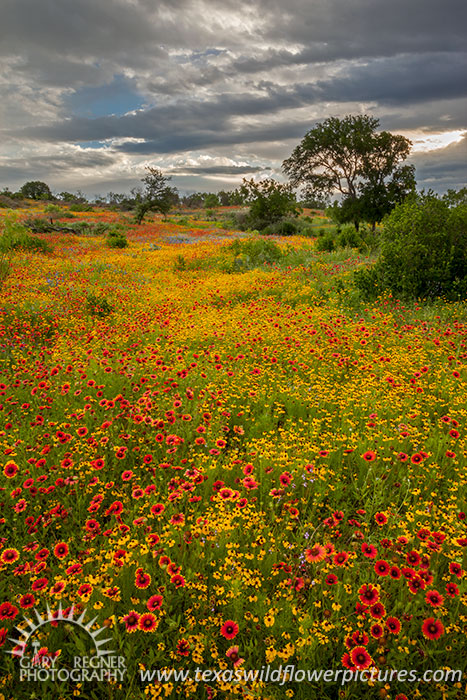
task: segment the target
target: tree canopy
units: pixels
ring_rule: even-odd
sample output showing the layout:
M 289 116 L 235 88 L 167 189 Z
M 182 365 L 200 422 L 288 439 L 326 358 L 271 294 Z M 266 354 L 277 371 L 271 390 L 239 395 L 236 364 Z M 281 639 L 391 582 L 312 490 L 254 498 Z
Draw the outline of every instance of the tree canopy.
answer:
M 298 206 L 296 201 L 296 197 L 291 186 L 287 184 L 283 184 L 271 179 L 266 179 L 256 182 L 253 180 L 244 179 L 241 189 L 245 202 L 250 204 L 250 209 L 249 216 L 253 226 L 259 229 L 263 228 L 273 223 L 288 215 L 296 216 L 298 212 Z
M 160 169 L 152 167 L 147 167 L 148 174 L 142 180 L 144 186 L 140 201 L 136 204 L 135 217 L 139 225 L 148 211 L 157 211 L 165 215 L 169 212 L 171 207 L 178 201 L 178 194 L 177 189 L 168 185 L 171 177 L 165 176 Z
M 39 181 L 28 181 L 22 186 L 20 190 L 21 194 L 24 198 L 38 200 L 46 200 L 53 199 L 52 193 L 49 187 L 45 182 Z
M 288 159 L 283 162 L 283 169 L 294 186 L 304 186 L 306 197 L 324 197 L 337 192 L 342 195 L 342 219 L 353 221 L 358 229 L 358 222 L 363 219 L 374 224 L 415 188 L 414 166 L 401 164 L 410 153 L 411 143 L 406 137 L 385 131 L 377 132 L 379 120 L 368 115 L 348 115 L 342 119 L 331 117 L 318 124 L 307 133 Z

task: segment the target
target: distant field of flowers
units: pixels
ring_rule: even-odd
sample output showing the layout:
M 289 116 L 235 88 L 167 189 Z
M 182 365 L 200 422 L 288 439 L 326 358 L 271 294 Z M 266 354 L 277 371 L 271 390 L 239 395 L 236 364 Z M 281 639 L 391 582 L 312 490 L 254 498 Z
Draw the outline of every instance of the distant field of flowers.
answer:
M 387 296 L 370 305 L 358 304 L 352 295 L 351 274 L 369 260 L 356 250 L 318 251 L 314 237 L 260 238 L 201 219 L 165 220 L 157 217 L 136 227 L 127 215 L 106 210 L 76 214 L 74 219 L 122 226 L 129 246 L 111 249 L 102 236 L 56 231 L 34 234 L 51 245 L 51 253 L 15 250 L 0 296 L 0 697 L 11 698 L 288 698 L 333 700 L 339 698 L 465 698 L 465 682 L 391 682 L 390 669 L 460 669 L 467 673 L 467 432 L 467 315 L 463 303 L 402 304 Z M 126 658 L 127 672 L 123 682 L 71 685 L 55 681 L 33 686 L 19 682 L 19 659 L 11 651 L 24 618 L 60 608 L 84 611 L 107 629 L 108 646 Z M 170 683 L 142 682 L 140 672 L 149 669 L 271 669 L 290 664 L 302 669 L 380 670 L 380 680 L 374 684 L 231 681 Z M 40 630 L 38 656 L 58 656 L 64 666 L 90 641 L 70 626 L 59 624 Z M 40 208 L 15 213 L 18 218 L 44 215 Z

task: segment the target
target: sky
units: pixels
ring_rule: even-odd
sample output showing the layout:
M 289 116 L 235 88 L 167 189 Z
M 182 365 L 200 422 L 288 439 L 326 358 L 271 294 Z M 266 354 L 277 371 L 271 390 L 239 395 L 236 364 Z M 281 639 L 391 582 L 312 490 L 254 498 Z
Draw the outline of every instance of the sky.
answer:
M 17 189 L 28 180 L 43 180 L 56 192 L 79 190 L 89 196 L 126 192 L 139 184 L 147 166 L 160 168 L 181 193 L 234 189 L 243 179 L 272 177 L 285 182 L 280 166 L 310 129 L 330 116 L 369 114 L 380 119 L 380 128 L 411 138 L 418 187 L 440 191 L 467 186 L 467 4 L 466 0 L 205 0 L 3 0 L 0 31 L 0 188 Z

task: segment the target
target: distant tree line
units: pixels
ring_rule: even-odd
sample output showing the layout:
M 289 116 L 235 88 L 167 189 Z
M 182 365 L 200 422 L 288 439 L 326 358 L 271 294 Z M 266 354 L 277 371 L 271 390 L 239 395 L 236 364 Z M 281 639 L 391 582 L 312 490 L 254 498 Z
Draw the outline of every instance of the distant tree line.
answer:
M 88 204 L 117 206 L 123 209 L 133 209 L 145 199 L 145 187 L 137 186 L 131 189 L 129 193 L 118 193 L 111 191 L 104 195 L 87 196 L 79 190 L 75 193 L 66 191 L 54 193 L 46 183 L 41 181 L 27 181 L 19 190 L 14 191 L 7 187 L 0 191 L 0 195 L 15 200 L 30 199 L 36 201 L 63 202 L 65 204 Z M 215 193 L 209 192 L 198 192 L 187 194 L 179 194 L 176 188 L 171 188 L 171 200 L 172 206 L 178 206 L 186 208 L 214 208 L 224 206 L 240 206 L 245 204 L 245 196 L 240 187 L 231 191 L 221 190 Z M 145 181 L 148 176 L 144 176 L 143 184 L 148 185 Z M 148 168 L 148 171 L 155 171 L 157 168 Z
M 155 167 L 148 167 L 141 185 L 133 188 L 128 195 L 110 192 L 104 197 L 98 196 L 93 199 L 94 205 L 111 206 L 134 211 L 136 221 L 141 223 L 149 211 L 165 214 L 173 207 L 213 209 L 222 206 L 250 206 L 246 223 L 249 228 L 261 230 L 272 225 L 279 226 L 281 221 L 297 217 L 299 206 L 317 209 L 327 208 L 328 215 L 338 224 L 352 222 L 358 232 L 361 223 L 369 223 L 373 229 L 397 206 L 416 193 L 415 167 L 405 163 L 413 144 L 406 137 L 378 130 L 380 120 L 368 115 L 348 115 L 343 118 L 331 117 L 311 128 L 282 165 L 282 170 L 289 179 L 287 185 L 272 179 L 257 181 L 244 179 L 242 185 L 231 191 L 199 192 L 182 195 L 170 183 L 171 178 Z M 28 181 L 15 193 L 6 188 L 0 194 L 11 199 L 26 199 L 62 202 L 84 207 L 89 202 L 81 192 L 53 194 L 49 186 L 43 181 Z M 466 201 L 466 187 L 458 191 L 450 190 L 444 196 L 450 207 Z M 330 205 L 331 197 L 339 197 Z

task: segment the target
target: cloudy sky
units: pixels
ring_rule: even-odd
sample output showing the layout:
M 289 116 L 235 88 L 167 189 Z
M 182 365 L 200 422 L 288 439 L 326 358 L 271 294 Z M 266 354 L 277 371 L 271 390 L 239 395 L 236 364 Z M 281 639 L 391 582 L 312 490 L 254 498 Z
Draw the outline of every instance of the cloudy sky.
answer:
M 467 0 L 287 0 L 91 0 L 2 0 L 0 36 L 0 187 L 19 188 L 26 180 L 43 179 L 56 191 L 79 189 L 89 195 L 128 191 L 140 182 L 146 164 L 161 168 L 182 193 L 235 188 L 244 177 L 275 177 L 283 180 L 281 165 L 308 130 L 327 117 L 368 112 L 380 119 L 381 128 L 410 137 L 414 144 L 411 160 L 416 164 L 418 185 L 439 191 L 467 185 Z

